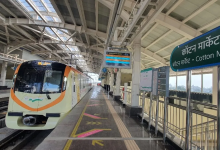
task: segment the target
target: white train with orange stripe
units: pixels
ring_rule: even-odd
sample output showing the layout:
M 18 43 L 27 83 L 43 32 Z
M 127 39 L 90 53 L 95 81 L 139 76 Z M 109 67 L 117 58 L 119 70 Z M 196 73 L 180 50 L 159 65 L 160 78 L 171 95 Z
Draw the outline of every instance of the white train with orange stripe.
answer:
M 15 72 L 13 79 L 13 86 L 11 89 L 9 101 L 8 110 L 6 117 L 6 127 L 14 129 L 35 130 L 39 130 L 50 129 L 55 128 L 57 124 L 80 100 L 92 87 L 93 80 L 89 77 L 75 69 L 71 67 L 64 64 L 52 61 L 27 61 L 18 66 Z

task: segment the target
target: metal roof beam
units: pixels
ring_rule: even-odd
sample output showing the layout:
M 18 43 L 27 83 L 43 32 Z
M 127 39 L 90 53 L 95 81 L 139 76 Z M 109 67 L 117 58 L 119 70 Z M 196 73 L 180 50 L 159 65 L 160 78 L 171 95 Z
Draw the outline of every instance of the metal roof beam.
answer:
M 61 44 L 66 45 L 79 46 L 83 46 L 83 44 L 73 41 L 69 41 L 65 43 L 61 41 L 53 40 L 45 40 L 39 43 L 46 44 L 51 44 L 49 43 L 54 44 Z
M 206 29 L 220 22 L 220 18 L 219 18 L 217 19 L 216 19 L 211 22 L 210 22 L 204 26 L 199 28 L 198 31 L 201 31 Z
M 98 0 L 95 0 L 95 8 L 96 22 L 96 31 L 98 31 Z
M 5 26 L 5 30 L 6 34 L 7 44 L 11 43 L 10 42 L 8 30 L 8 28 L 9 27 Z
M 155 21 L 164 26 L 184 36 L 189 39 L 191 39 L 198 36 L 202 34 L 202 33 L 195 29 L 177 20 L 176 19 L 166 15 L 167 14 L 160 13 L 156 19 L 155 20 Z
M 113 4 L 111 2 L 104 0 L 98 0 L 98 1 L 107 7 L 111 10 L 113 10 Z M 120 16 L 124 21 L 128 21 L 129 17 L 129 14 L 124 10 L 123 9 L 120 15 Z
M 134 34 L 130 40 L 131 42 L 137 37 L 142 34 L 142 32 L 146 30 L 149 25 L 154 22 L 155 18 L 159 17 L 158 16 L 161 12 L 166 6 L 170 1 L 171 0 L 163 0 L 159 1 L 161 3 L 158 3 L 158 5 L 153 13 L 148 13 L 151 14 L 151 15 L 147 17 L 146 21 L 143 21 L 140 26 L 140 29 L 136 32 L 135 36 Z
M 5 16 L 0 13 L 0 20 L 5 21 Z
M 216 2 L 218 0 L 211 0 L 207 1 L 204 5 L 203 3 L 203 6 L 198 9 L 190 15 L 183 20 L 182 22 L 185 23 L 197 15 L 201 12 L 203 11 L 210 6 Z
M 142 54 L 149 57 L 158 62 L 164 65 L 167 65 L 166 60 L 160 56 L 154 53 L 149 50 L 146 49 L 142 47 L 141 49 L 142 49 L 141 55 Z
M 77 32 L 75 32 L 71 35 L 70 36 L 66 41 L 67 42 L 75 35 L 76 35 Z
M 71 9 L 70 4 L 68 0 L 64 0 L 66 6 L 71 17 L 71 19 L 74 24 L 75 26 L 76 24 L 76 22 Z
M 103 39 L 104 40 L 106 39 L 107 35 L 106 33 L 98 31 L 92 29 L 82 30 L 82 27 L 80 26 L 78 26 L 70 24 L 65 23 L 53 22 L 48 21 L 47 23 L 42 22 L 44 21 L 39 20 L 35 20 L 33 21 L 29 19 L 13 18 L 7 18 L 2 24 L 0 21 L 0 25 L 22 25 L 26 24 L 27 26 L 27 24 L 41 26 L 49 27 L 58 28 L 69 30 L 74 30 L 79 32 L 80 33 L 85 33 L 85 32 L 89 35 L 95 35 Z
M 55 2 L 53 1 L 55 0 L 50 0 L 51 3 L 53 7 L 58 15 L 60 19 L 63 23 L 65 22 L 62 15 L 57 6 Z
M 170 30 L 168 31 L 164 34 L 154 41 L 149 45 L 145 48 L 148 48 L 155 44 L 162 39 L 168 35 L 172 32 L 174 31 Z
M 77 7 L 79 12 L 81 22 L 82 22 L 83 27 L 86 32 L 87 30 L 87 26 L 85 18 L 84 10 L 83 7 L 82 0 L 75 0 L 76 2 Z M 90 45 L 90 41 L 88 36 L 85 31 L 84 35 L 85 33 L 86 40 L 88 44 L 89 47 Z
M 21 6 L 20 2 L 13 0 L 7 0 L 12 4 L 24 14 L 28 19 L 32 19 L 32 16 Z
M 16 42 L 17 43 L 16 46 L 11 47 L 13 48 L 9 48 L 7 54 L 9 54 L 15 50 L 20 48 L 21 47 L 25 46 L 26 45 L 30 44 L 31 43 L 26 41 L 24 42 L 18 42 L 20 43 Z
M 156 23 L 142 36 L 141 40 L 142 40 L 148 36 L 149 33 L 150 35 L 150 31 L 151 32 L 160 24 Z
M 26 0 L 26 1 L 32 8 L 41 18 L 46 24 L 47 22 L 47 21 L 44 17 L 38 10 L 34 4 L 33 4 L 31 0 Z
M 179 40 L 175 40 L 177 41 L 171 43 L 159 50 L 154 53 L 158 53 L 165 50 L 170 47 L 174 45 L 178 45 L 176 44 L 178 43 L 185 39 L 185 37 L 180 38 Z
M 178 7 L 184 0 L 177 0 L 173 5 L 173 7 L 172 5 L 170 9 L 169 7 L 169 9 L 166 13 L 166 15 L 168 15 Z
M 8 36 L 16 40 L 18 39 L 23 40 L 30 41 L 29 38 L 28 40 L 24 38 L 26 37 L 20 37 L 9 34 Z M 3 32 L 0 31 L 1 36 L 2 35 L 5 35 L 6 37 L 7 34 Z M 9 31 L 9 28 L 8 29 Z
M 11 15 L 15 18 L 17 18 L 17 16 L 10 10 L 1 3 L 0 2 L 0 6 Z
M 148 5 L 150 1 L 151 0 L 146 0 L 144 1 L 143 1 L 141 6 L 140 7 L 137 12 L 138 13 L 134 15 L 133 18 L 133 19 L 130 25 L 128 25 L 128 27 L 124 34 L 124 35 L 121 40 L 122 44 L 124 42 L 129 35 L 131 31 L 132 31 L 134 27 L 137 23 L 140 18 L 148 6 Z
M 25 36 L 31 40 L 35 42 L 37 41 L 34 37 L 27 32 L 21 28 L 15 25 L 11 25 L 12 29 L 13 28 Z
M 25 25 L 21 25 L 21 26 L 31 30 L 37 33 L 41 33 L 40 34 L 48 37 L 52 39 L 57 40 L 56 38 L 48 34 L 44 33 L 44 31 L 42 32 L 37 30 Z M 44 29 L 45 29 L 45 28 L 44 27 Z M 41 39 L 42 39 L 42 38 L 41 37 Z

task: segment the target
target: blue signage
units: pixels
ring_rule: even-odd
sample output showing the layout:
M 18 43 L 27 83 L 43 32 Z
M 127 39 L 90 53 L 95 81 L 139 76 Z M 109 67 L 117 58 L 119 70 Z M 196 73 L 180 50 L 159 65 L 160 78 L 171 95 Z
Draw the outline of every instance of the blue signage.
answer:
M 108 69 L 104 68 L 102 69 L 103 73 L 106 73 L 108 71 L 106 70 Z

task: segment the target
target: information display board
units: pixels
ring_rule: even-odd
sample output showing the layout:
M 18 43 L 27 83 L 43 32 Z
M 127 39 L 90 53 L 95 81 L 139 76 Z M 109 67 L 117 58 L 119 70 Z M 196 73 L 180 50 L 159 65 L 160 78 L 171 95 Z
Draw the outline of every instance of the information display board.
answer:
M 117 51 L 109 50 L 105 50 L 104 53 L 104 67 L 116 68 L 129 69 L 131 68 L 131 53 L 127 51 Z
M 143 91 L 149 91 L 147 92 L 152 91 L 152 79 L 153 71 L 152 73 L 153 69 L 151 68 L 147 68 L 149 69 L 142 70 L 140 74 L 140 87 L 139 89 Z
M 196 69 L 207 67 L 220 65 L 220 27 L 218 27 L 214 29 L 199 36 L 176 47 L 173 51 L 170 58 L 170 65 L 173 71 L 180 71 Z
M 157 88 L 158 84 L 157 86 L 158 82 L 158 69 L 153 69 L 153 87 L 152 91 L 153 95 L 157 95 L 158 91 L 158 86 Z
M 166 66 L 158 68 L 158 78 L 157 83 L 158 81 L 157 85 L 158 95 L 160 96 L 164 96 L 168 97 L 169 95 L 169 71 L 170 67 L 169 66 Z

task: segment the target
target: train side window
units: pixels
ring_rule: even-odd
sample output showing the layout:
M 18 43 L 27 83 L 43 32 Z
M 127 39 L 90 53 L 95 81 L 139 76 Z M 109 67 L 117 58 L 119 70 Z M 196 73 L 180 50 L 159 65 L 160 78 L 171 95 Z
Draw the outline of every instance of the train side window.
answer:
M 67 77 L 64 76 L 63 81 L 63 91 L 67 90 L 66 89 L 67 83 Z

